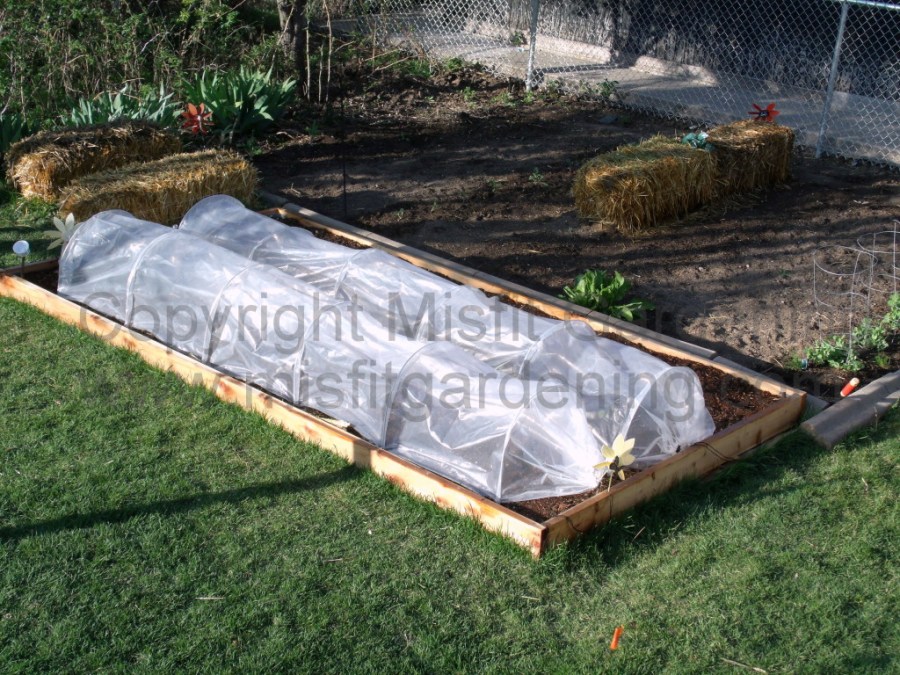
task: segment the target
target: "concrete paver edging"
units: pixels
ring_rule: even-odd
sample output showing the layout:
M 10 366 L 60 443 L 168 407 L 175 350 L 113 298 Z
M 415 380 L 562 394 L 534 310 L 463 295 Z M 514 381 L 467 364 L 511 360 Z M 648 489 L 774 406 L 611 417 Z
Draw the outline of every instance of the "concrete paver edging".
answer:
M 874 423 L 900 402 L 900 370 L 885 375 L 802 423 L 800 428 L 822 446 L 830 450 L 850 434 L 863 427 Z

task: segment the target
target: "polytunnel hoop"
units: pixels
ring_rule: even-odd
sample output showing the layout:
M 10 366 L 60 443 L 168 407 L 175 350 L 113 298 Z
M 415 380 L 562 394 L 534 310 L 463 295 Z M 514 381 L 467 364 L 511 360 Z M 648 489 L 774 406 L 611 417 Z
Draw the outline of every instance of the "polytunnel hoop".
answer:
M 261 247 L 269 241 L 277 236 L 277 233 L 273 233 L 268 236 L 264 238 L 255 246 L 250 250 L 246 257 L 252 260 L 256 260 L 255 256 L 259 248 Z
M 468 286 L 459 284 L 435 303 L 434 312 L 435 317 L 441 316 L 443 307 L 452 302 L 457 294 L 474 290 Z M 438 341 L 434 332 L 436 327 L 433 322 L 422 321 L 418 329 L 415 339 L 422 341 Z M 431 336 L 422 334 L 430 329 L 432 332 Z M 445 339 L 439 341 L 445 341 L 453 343 L 453 340 Z M 445 326 L 445 336 L 447 332 L 447 328 Z
M 295 403 L 303 403 L 300 398 L 300 384 L 303 359 L 308 342 L 308 338 L 310 333 L 317 324 L 320 318 L 324 312 L 336 307 L 346 306 L 347 302 L 336 301 L 332 304 L 328 304 L 320 308 L 312 319 L 304 332 L 302 344 L 297 352 L 292 370 L 293 375 L 292 392 L 292 398 Z
M 500 457 L 498 476 L 495 491 L 495 495 L 502 495 L 502 487 L 506 463 L 505 461 L 512 432 L 517 428 L 520 418 L 526 409 L 530 408 L 533 401 L 539 397 L 539 392 L 535 392 L 528 400 L 526 404 L 521 407 L 510 421 L 504 434 L 503 442 Z
M 132 315 L 134 308 L 133 287 L 137 271 L 147 254 L 163 240 L 174 236 L 180 233 L 174 231 L 170 231 L 162 234 L 149 242 L 137 255 L 133 263 L 126 280 L 125 291 L 125 303 L 124 324 L 129 327 L 132 327 Z
M 351 265 L 355 263 L 356 258 L 369 254 L 378 249 L 368 248 L 351 255 L 346 261 L 342 267 L 340 272 L 337 277 L 334 286 L 333 293 L 336 297 L 341 293 L 344 280 L 349 270 Z
M 393 409 L 394 401 L 404 374 L 411 363 L 421 356 L 424 351 L 433 348 L 437 348 L 441 343 L 437 341 L 432 342 L 427 342 L 413 352 L 398 372 L 397 378 L 391 385 L 391 390 L 388 396 L 385 398 L 384 417 L 382 421 L 382 434 L 379 444 L 383 447 L 387 448 L 387 434 L 389 423 L 390 414 Z
M 75 247 L 70 245 L 74 242 L 85 236 L 93 229 L 99 227 L 99 222 L 92 218 L 83 222 L 75 231 L 67 244 L 63 248 L 61 252 L 58 264 L 58 269 L 62 272 L 68 268 L 70 263 L 69 258 L 75 255 L 74 251 Z M 119 209 L 114 209 L 104 212 L 108 214 L 123 215 L 132 217 L 129 212 Z
M 545 338 L 550 336 L 553 332 L 568 329 L 569 321 L 562 321 L 557 324 L 553 325 L 543 332 L 538 338 L 526 351 L 523 357 L 522 362 L 516 375 L 524 378 L 526 367 L 530 362 L 536 350 L 542 343 Z
M 222 286 L 211 304 L 209 318 L 207 322 L 206 328 L 204 357 L 203 362 L 209 363 L 212 356 L 212 350 L 213 328 L 215 324 L 219 305 L 224 294 L 237 279 L 253 268 L 260 268 L 257 263 L 250 261 L 245 267 L 236 273 Z

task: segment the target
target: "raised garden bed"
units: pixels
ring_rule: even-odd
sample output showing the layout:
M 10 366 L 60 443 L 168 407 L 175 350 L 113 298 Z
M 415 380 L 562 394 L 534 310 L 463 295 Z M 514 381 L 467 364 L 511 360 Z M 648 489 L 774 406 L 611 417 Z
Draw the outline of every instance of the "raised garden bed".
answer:
M 556 318 L 586 320 L 598 333 L 634 344 L 669 361 L 694 368 L 700 376 L 717 431 L 713 436 L 646 470 L 632 474 L 624 481 L 577 496 L 507 505 L 498 504 L 369 443 L 338 424 L 294 406 L 53 293 L 55 262 L 39 263 L 24 267 L 24 279 L 13 275 L 21 271 L 13 268 L 0 277 L 0 294 L 30 304 L 113 345 L 134 351 L 152 365 L 175 373 L 190 383 L 207 387 L 219 397 L 259 413 L 299 437 L 310 440 L 357 465 L 371 469 L 415 495 L 478 520 L 489 530 L 500 532 L 538 556 L 557 543 L 570 540 L 622 512 L 665 491 L 683 479 L 703 475 L 796 425 L 805 407 L 806 393 L 706 358 L 700 349 L 525 289 L 289 204 L 277 213 L 323 235 L 362 246 L 376 246 L 421 267 Z

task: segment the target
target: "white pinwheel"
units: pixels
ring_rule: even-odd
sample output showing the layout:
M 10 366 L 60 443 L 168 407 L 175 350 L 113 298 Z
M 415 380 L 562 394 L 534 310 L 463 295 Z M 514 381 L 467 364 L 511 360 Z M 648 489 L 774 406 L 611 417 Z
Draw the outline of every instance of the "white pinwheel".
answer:
M 594 468 L 607 470 L 612 473 L 616 473 L 621 480 L 625 480 L 624 468 L 634 463 L 635 459 L 631 452 L 635 444 L 635 439 L 627 439 L 620 433 L 614 440 L 612 446 L 604 445 L 601 451 L 606 461 L 597 464 Z
M 76 222 L 75 217 L 73 213 L 69 213 L 64 221 L 57 217 L 53 217 L 53 223 L 56 229 L 54 230 L 48 230 L 43 233 L 51 239 L 51 243 L 48 247 L 48 250 L 64 245 L 68 242 L 80 224 Z

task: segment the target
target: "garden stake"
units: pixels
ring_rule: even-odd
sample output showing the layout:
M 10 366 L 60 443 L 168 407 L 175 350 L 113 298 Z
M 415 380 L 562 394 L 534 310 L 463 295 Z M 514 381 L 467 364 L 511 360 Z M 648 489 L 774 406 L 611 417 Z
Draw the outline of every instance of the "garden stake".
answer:
M 619 626 L 615 629 L 612 640 L 610 644 L 610 649 L 614 650 L 618 649 L 619 641 L 621 636 L 623 632 L 623 626 Z
M 14 243 L 13 247 L 13 251 L 20 259 L 20 276 L 24 276 L 24 272 L 25 260 L 30 251 L 30 246 L 28 242 L 24 240 L 19 240 Z

